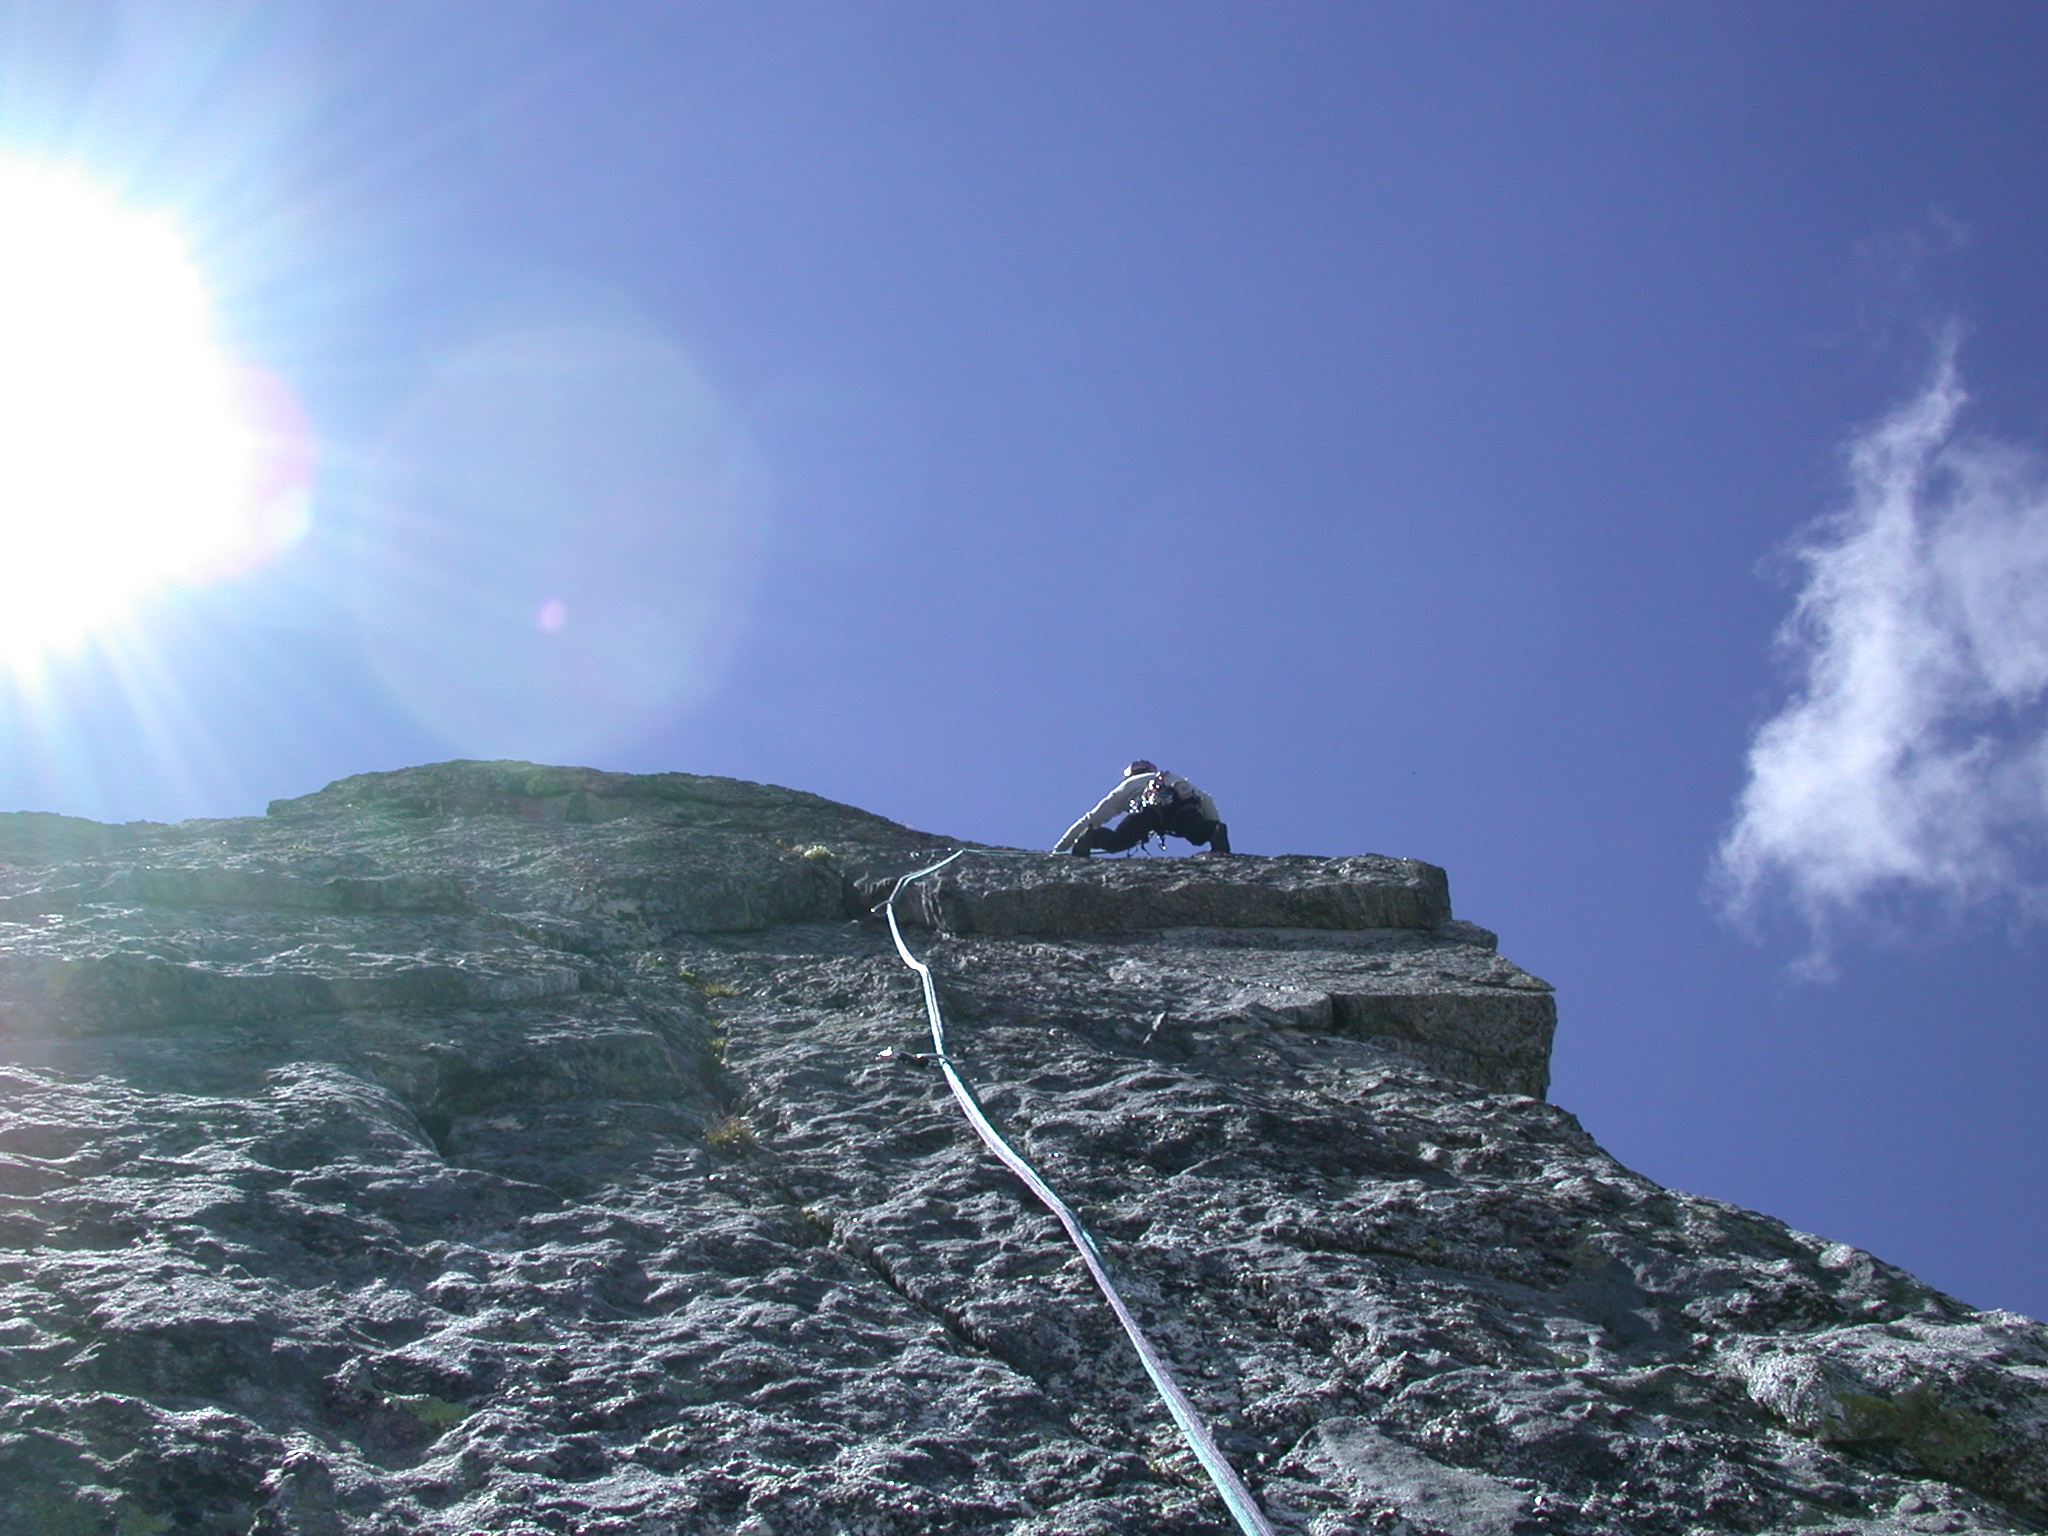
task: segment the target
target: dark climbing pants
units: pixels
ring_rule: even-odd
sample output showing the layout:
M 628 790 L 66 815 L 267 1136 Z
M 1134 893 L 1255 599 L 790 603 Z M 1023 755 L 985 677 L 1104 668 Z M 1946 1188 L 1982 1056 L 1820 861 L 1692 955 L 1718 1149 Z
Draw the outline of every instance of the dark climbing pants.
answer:
M 1166 807 L 1144 807 L 1127 815 L 1113 828 L 1097 828 L 1086 834 L 1082 848 L 1112 853 L 1125 851 L 1153 836 L 1174 836 L 1196 844 L 1221 844 L 1219 852 L 1228 848 L 1224 824 L 1204 816 L 1196 805 L 1184 803 Z

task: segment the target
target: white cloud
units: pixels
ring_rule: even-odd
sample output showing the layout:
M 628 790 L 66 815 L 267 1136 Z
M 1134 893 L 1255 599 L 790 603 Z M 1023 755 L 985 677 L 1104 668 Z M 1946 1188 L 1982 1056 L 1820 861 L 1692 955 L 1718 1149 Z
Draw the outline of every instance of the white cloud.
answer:
M 1988 440 L 1957 436 L 1955 423 L 1965 400 L 1948 346 L 1925 392 L 1850 445 L 1850 505 L 1809 529 L 1795 552 L 1805 581 L 1779 642 L 1798 676 L 1793 698 L 1756 732 L 1748 757 L 1749 779 L 1716 860 L 1717 882 L 1728 914 L 1746 922 L 1785 902 L 1814 935 L 1813 967 L 1825 970 L 1829 937 L 1845 925 L 1889 927 L 1931 899 L 1950 913 L 1985 907 L 2036 915 L 2048 907 L 2042 857 L 2048 820 L 2048 474 L 2035 456 Z

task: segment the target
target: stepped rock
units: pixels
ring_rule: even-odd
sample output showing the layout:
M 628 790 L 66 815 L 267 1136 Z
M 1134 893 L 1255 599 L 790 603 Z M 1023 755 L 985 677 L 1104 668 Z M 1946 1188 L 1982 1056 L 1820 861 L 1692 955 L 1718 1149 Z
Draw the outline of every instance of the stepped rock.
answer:
M 870 907 L 954 844 L 809 795 L 724 779 L 448 763 L 348 780 L 252 819 L 112 827 L 39 814 L 0 819 L 0 1531 L 70 1536 L 626 1533 L 1198 1532 L 1227 1523 L 1056 1225 L 972 1139 L 931 1063 L 916 987 Z M 2038 1531 L 2048 1528 L 2048 1329 L 2012 1314 L 1979 1313 L 1861 1252 L 1632 1175 L 1545 1100 L 1553 998 L 1451 909 L 1442 871 L 1393 858 L 1074 860 L 987 850 L 909 888 L 899 907 L 949 1010 L 951 1055 L 996 1117 L 1089 1221 L 1156 1341 L 1281 1530 L 1429 1534 Z

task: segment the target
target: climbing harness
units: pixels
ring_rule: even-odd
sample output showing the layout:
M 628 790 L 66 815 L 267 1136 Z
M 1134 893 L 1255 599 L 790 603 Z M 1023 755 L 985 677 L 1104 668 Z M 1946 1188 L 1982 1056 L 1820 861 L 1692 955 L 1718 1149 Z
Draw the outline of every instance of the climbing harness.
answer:
M 1177 785 L 1168 781 L 1166 773 L 1155 771 L 1145 788 L 1140 794 L 1137 809 L 1170 809 L 1182 804 L 1197 803 L 1196 796 L 1186 793 Z
M 1183 805 L 1198 805 L 1198 798 L 1171 782 L 1165 772 L 1154 769 L 1149 783 L 1140 795 L 1136 810 L 1156 810 L 1169 812 Z M 1169 847 L 1167 831 L 1163 827 L 1148 834 L 1137 846 L 1137 851 L 1148 856 L 1153 854 L 1152 844 L 1156 838 L 1159 853 L 1164 854 Z
M 1275 1536 L 1255 1499 L 1224 1458 L 1205 1425 L 1140 1326 L 1115 1285 L 1100 1249 L 1074 1212 L 994 1126 L 947 1053 L 943 1021 L 931 970 L 907 948 L 897 920 L 894 903 L 908 884 L 936 873 L 974 850 L 960 849 L 935 863 L 899 878 L 883 906 L 890 932 L 902 961 L 918 975 L 934 1045 L 933 1059 L 939 1064 L 954 1098 L 980 1139 L 1031 1191 L 1060 1222 L 1130 1340 L 1157 1392 L 1244 1536 Z

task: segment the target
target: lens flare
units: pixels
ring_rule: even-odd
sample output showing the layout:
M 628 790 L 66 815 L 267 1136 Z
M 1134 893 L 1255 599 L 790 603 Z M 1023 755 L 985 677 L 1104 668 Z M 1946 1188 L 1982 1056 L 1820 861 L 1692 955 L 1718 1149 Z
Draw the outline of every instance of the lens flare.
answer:
M 568 761 L 611 750 L 714 693 L 750 604 L 768 517 L 765 484 L 748 437 L 693 359 L 647 326 L 525 326 L 479 337 L 425 381 L 379 445 L 352 512 L 353 597 L 368 658 L 407 711 L 465 755 Z
M 70 644 L 124 612 L 141 594 L 169 582 L 208 580 L 258 563 L 297 535 L 309 465 L 303 423 L 282 383 L 237 365 L 220 344 L 210 297 L 175 225 L 161 214 L 135 210 L 73 172 L 0 158 L 0 661 L 17 667 Z

